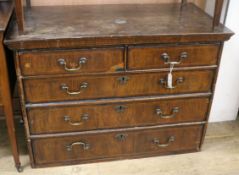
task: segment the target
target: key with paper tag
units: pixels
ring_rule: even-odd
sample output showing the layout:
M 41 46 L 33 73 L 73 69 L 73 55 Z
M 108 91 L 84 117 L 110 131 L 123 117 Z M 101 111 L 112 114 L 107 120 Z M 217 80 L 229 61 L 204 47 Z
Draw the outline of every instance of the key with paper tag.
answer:
M 172 73 L 174 66 L 174 64 L 170 64 L 170 71 L 167 76 L 167 86 L 168 88 L 173 89 L 174 88 L 173 85 L 173 77 Z

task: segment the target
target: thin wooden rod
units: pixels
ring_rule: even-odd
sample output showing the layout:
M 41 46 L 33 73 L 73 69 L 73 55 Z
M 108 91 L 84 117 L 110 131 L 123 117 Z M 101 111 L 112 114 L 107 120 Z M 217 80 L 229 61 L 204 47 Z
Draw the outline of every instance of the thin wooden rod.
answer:
M 24 17 L 23 4 L 22 0 L 15 0 L 15 6 L 16 16 L 18 27 L 19 32 L 22 33 L 24 32 Z
M 216 0 L 215 5 L 214 15 L 213 22 L 213 28 L 217 26 L 219 26 L 220 22 L 220 21 L 222 10 L 224 0 Z

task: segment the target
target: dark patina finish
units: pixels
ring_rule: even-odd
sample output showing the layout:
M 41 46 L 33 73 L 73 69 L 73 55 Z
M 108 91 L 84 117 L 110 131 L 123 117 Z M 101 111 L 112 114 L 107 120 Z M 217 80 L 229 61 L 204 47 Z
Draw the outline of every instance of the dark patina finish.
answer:
M 219 64 L 224 41 L 229 39 L 233 33 L 222 24 L 212 27 L 213 19 L 193 4 L 187 3 L 182 6 L 178 4 L 112 5 L 104 5 L 53 7 L 33 7 L 25 12 L 24 30 L 18 30 L 16 22 L 12 23 L 5 40 L 6 45 L 15 51 L 20 93 L 32 167 L 40 167 L 112 160 L 134 158 L 199 151 L 203 142 L 214 92 Z

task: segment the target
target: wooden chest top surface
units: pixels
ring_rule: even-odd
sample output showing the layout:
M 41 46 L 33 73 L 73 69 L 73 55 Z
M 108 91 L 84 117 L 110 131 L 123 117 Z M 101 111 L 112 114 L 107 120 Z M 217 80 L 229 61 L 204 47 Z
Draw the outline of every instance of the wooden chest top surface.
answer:
M 98 45 L 129 44 L 152 43 L 174 42 L 215 41 L 220 41 L 227 40 L 232 35 L 231 31 L 222 25 L 212 30 L 212 18 L 193 4 L 190 3 L 184 6 L 181 11 L 179 3 L 171 4 L 147 4 L 142 5 L 138 4 L 124 5 L 98 5 L 76 6 L 33 7 L 25 12 L 25 20 L 26 32 L 22 34 L 18 34 L 17 25 L 13 22 L 5 41 L 12 49 L 23 49 L 46 48 L 52 47 L 56 48 L 65 47 L 93 46 Z M 34 41 L 34 46 L 30 43 Z

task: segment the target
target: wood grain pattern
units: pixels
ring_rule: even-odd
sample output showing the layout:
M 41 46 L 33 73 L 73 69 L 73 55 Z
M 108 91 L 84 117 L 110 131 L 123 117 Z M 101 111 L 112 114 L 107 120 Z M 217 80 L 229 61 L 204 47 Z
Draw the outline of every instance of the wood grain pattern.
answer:
M 206 92 L 210 92 L 213 78 L 214 74 L 214 70 L 208 70 L 206 71 L 188 71 L 176 72 L 172 75 L 174 75 L 173 84 L 175 85 L 178 78 L 182 78 L 185 80 L 174 89 L 168 89 L 164 87 L 164 85 L 160 84 L 160 80 L 162 79 L 166 80 L 167 76 L 167 73 L 159 73 L 137 74 L 108 75 L 106 76 L 85 76 L 62 78 L 42 79 L 38 79 L 24 80 L 24 85 L 26 100 L 28 102 L 34 103 L 45 102 L 50 102 L 66 100 L 75 100 L 92 99 L 105 98 L 134 96 L 153 95 L 161 95 L 172 94 L 185 93 Z M 82 91 L 79 95 L 71 95 L 67 94 L 65 90 L 62 90 L 62 85 L 64 84 L 69 87 L 69 91 L 75 92 Z M 80 87 L 83 83 L 87 83 L 88 87 L 84 89 L 80 89 Z M 118 79 L 127 78 L 126 82 L 122 84 Z
M 51 75 L 62 74 L 85 73 L 109 72 L 115 72 L 124 70 L 125 65 L 124 64 L 124 48 L 102 48 L 96 49 L 69 50 L 51 51 L 34 52 L 30 52 L 24 53 L 20 55 L 20 64 L 23 76 L 36 75 Z M 64 65 L 60 65 L 59 62 L 60 59 L 64 59 L 66 63 L 66 68 L 73 68 L 82 67 L 76 71 L 65 71 Z M 81 65 L 79 62 L 81 58 L 86 58 L 86 63 Z
M 67 48 L 91 47 L 98 46 L 130 44 L 165 43 L 205 42 L 227 40 L 233 33 L 224 26 L 220 26 L 212 31 L 212 18 L 192 4 L 187 4 L 181 12 L 180 4 L 164 4 L 154 5 L 150 4 L 138 5 L 120 5 L 105 5 L 77 6 L 37 7 L 32 7 L 30 12 L 26 17 L 25 23 L 26 29 L 25 34 L 19 34 L 14 23 L 5 40 L 6 44 L 13 49 Z
M 197 150 L 199 145 L 201 133 L 203 127 L 199 125 L 200 126 L 193 126 L 174 128 L 168 128 L 153 130 L 137 130 L 130 132 L 111 132 L 103 134 L 98 133 L 81 135 L 69 137 L 39 139 L 33 140 L 33 149 L 35 153 L 34 156 L 36 164 L 41 165 L 41 164 L 60 163 L 65 163 L 78 160 L 80 162 L 85 160 L 89 160 L 94 159 L 94 160 L 101 159 L 109 157 L 119 157 L 123 158 L 125 156 L 138 154 L 153 153 L 157 155 L 188 150 Z M 167 139 L 171 136 L 175 136 L 175 141 L 171 143 L 168 147 L 164 148 L 160 148 L 155 145 L 152 140 L 156 138 L 160 139 L 161 143 L 167 143 Z M 66 146 L 71 144 L 75 142 L 81 142 L 89 144 L 89 149 L 85 150 L 79 145 L 73 147 L 72 151 L 67 151 Z M 121 135 L 119 134 L 125 135 L 125 140 L 120 141 L 117 139 L 117 135 Z
M 211 65 L 216 65 L 219 51 L 219 45 L 215 44 L 216 45 L 194 45 L 196 46 L 188 45 L 168 45 L 170 46 L 164 45 L 160 46 L 160 45 L 147 46 L 129 47 L 128 56 L 128 69 L 133 69 L 131 70 L 140 69 L 152 69 L 167 68 L 170 66 L 164 62 L 168 62 L 162 59 L 162 54 L 166 53 L 171 58 L 168 60 L 175 62 L 181 61 L 181 63 L 174 66 L 177 67 L 202 66 Z M 187 57 L 187 58 L 180 60 L 180 57 L 182 53 L 186 53 Z
M 16 17 L 18 28 L 19 33 L 22 34 L 26 31 L 24 31 L 25 26 L 24 25 L 25 21 L 24 16 L 23 5 L 24 1 L 26 6 L 27 6 L 27 9 L 30 9 L 32 2 L 31 4 L 31 0 L 15 0 L 16 13 Z M 77 1 L 77 3 L 73 3 L 68 1 L 68 3 L 65 3 L 61 1 L 56 1 L 56 2 L 53 0 L 53 4 L 48 1 L 47 1 L 47 5 L 76 5 L 93 4 L 118 4 L 118 3 L 122 4 L 126 3 L 124 2 L 125 0 L 119 2 L 118 0 L 112 2 L 112 0 L 111 1 L 105 0 L 94 0 L 93 3 L 88 1 L 87 2 L 89 3 L 84 3 Z M 201 9 L 204 3 L 205 6 L 205 2 L 202 2 L 202 0 L 194 0 L 195 3 L 201 5 Z M 39 2 L 37 1 L 38 3 L 36 4 L 33 3 L 33 5 L 39 5 L 41 6 L 46 5 L 46 3 L 44 2 L 39 4 Z M 147 0 L 147 3 L 154 2 L 156 0 Z M 130 3 L 138 3 L 134 1 Z M 141 2 L 140 0 L 141 5 L 143 3 L 144 5 L 144 2 Z M 162 2 L 166 2 L 168 1 L 164 1 Z M 128 2 L 127 0 L 126 2 Z M 97 2 L 94 2 L 95 1 Z M 56 3 L 57 2 L 59 3 Z M 199 2 L 201 3 L 198 3 Z
M 187 122 L 193 122 L 204 121 L 208 110 L 209 98 L 190 98 L 188 99 L 155 100 L 147 100 L 139 102 L 116 103 L 110 104 L 89 105 L 71 106 L 44 108 L 38 108 L 28 109 L 28 118 L 30 126 L 31 134 L 40 134 L 49 133 L 66 132 L 81 131 L 112 128 L 116 128 L 162 124 L 167 124 Z M 167 115 L 173 115 L 173 108 L 178 108 L 179 111 L 171 118 L 161 118 Z M 157 110 L 161 109 L 163 116 L 157 114 Z M 65 116 L 69 116 L 69 121 L 65 121 Z M 88 120 L 84 120 L 84 116 L 88 116 Z M 70 123 L 76 123 L 80 125 L 73 125 Z M 120 106 L 122 109 L 119 111 Z

